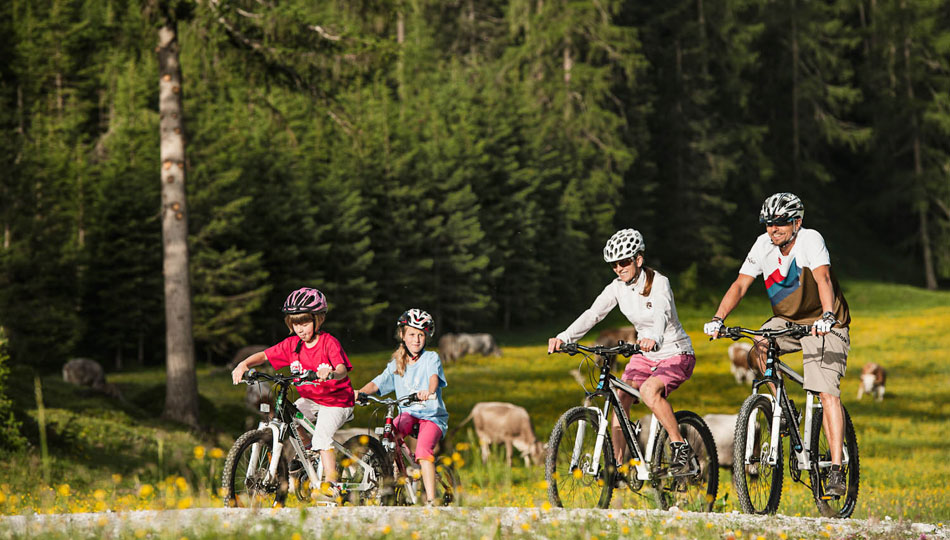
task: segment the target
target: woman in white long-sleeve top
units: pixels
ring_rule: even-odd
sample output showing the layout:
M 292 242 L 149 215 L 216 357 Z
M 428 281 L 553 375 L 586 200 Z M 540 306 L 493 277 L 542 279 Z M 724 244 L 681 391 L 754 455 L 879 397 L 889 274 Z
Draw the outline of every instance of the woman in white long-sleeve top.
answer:
M 695 357 L 691 342 L 678 318 L 669 279 L 643 264 L 645 244 L 641 234 L 636 229 L 623 229 L 615 233 L 604 246 L 604 258 L 618 276 L 610 282 L 589 308 L 584 312 L 565 330 L 549 340 L 548 353 L 556 352 L 562 344 L 576 342 L 617 305 L 637 331 L 638 344 L 643 352 L 631 357 L 621 378 L 639 390 L 643 400 L 670 435 L 673 467 L 687 468 L 693 452 L 680 433 L 673 410 L 667 399 L 670 393 L 691 377 L 695 363 Z M 616 459 L 621 462 L 626 446 L 616 414 L 611 422 Z M 628 412 L 634 396 L 621 392 L 619 398 L 622 406 Z

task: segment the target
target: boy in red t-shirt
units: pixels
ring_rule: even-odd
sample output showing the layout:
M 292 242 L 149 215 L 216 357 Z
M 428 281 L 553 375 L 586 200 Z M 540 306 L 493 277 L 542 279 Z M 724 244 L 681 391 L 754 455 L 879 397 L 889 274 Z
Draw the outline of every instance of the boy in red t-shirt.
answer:
M 346 422 L 352 418 L 354 403 L 354 391 L 347 372 L 353 369 L 338 340 L 320 329 L 325 319 L 328 306 L 325 296 L 318 290 L 310 288 L 301 288 L 290 294 L 285 301 L 282 311 L 285 315 L 285 323 L 294 334 L 262 352 L 255 353 L 239 363 L 232 372 L 232 381 L 236 384 L 240 383 L 246 371 L 251 367 L 269 362 L 276 370 L 290 365 L 291 373 L 316 372 L 318 384 L 297 386 L 300 397 L 295 404 L 308 420 L 315 423 L 315 430 L 311 443 L 312 450 L 320 452 L 326 482 L 336 482 L 335 456 L 333 449 L 333 435 Z

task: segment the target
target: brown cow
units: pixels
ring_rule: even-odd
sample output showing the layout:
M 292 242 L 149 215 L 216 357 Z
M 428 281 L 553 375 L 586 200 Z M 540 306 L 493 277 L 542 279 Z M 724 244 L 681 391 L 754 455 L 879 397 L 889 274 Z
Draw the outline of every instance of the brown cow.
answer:
M 750 366 L 751 358 L 750 353 L 752 345 L 746 342 L 737 342 L 732 344 L 728 348 L 728 355 L 730 359 L 730 370 L 734 377 L 737 384 L 752 384 L 755 377 L 755 372 Z
M 627 343 L 635 343 L 637 340 L 637 330 L 632 326 L 625 326 L 606 330 L 600 333 L 595 341 L 595 345 L 606 346 L 613 346 L 617 345 L 619 341 L 623 341 Z
M 861 380 L 858 388 L 857 399 L 860 400 L 865 393 L 873 395 L 877 401 L 882 401 L 885 393 L 886 372 L 883 367 L 875 363 L 871 362 L 864 365 L 860 376 Z
M 504 402 L 480 402 L 475 405 L 468 417 L 456 426 L 455 431 L 470 421 L 473 422 L 481 449 L 483 462 L 487 462 L 491 444 L 504 444 L 506 451 L 506 463 L 510 468 L 512 456 L 512 446 L 523 454 L 526 466 L 530 465 L 532 460 L 539 465 L 544 461 L 545 445 L 536 439 L 529 414 L 523 407 Z

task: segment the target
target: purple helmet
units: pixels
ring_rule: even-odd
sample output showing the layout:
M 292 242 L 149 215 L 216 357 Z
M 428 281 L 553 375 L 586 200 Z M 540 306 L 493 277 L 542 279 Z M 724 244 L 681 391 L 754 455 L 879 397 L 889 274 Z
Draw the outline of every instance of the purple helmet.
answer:
M 318 290 L 313 288 L 303 287 L 292 292 L 285 301 L 282 308 L 282 312 L 286 314 L 315 313 L 327 312 L 328 305 L 325 295 Z
M 396 326 L 397 334 L 400 327 L 405 326 L 409 326 L 423 331 L 428 338 L 432 338 L 435 332 L 435 323 L 433 317 L 425 311 L 417 308 L 413 308 L 405 311 L 398 319 Z

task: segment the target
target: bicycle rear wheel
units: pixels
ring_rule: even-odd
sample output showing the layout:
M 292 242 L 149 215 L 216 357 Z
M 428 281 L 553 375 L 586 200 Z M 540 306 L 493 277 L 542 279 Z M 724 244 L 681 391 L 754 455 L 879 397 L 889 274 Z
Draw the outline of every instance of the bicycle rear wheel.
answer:
M 733 481 L 739 503 L 743 512 L 755 514 L 771 514 L 776 512 L 780 501 L 783 481 L 783 462 L 781 441 L 776 449 L 777 459 L 775 466 L 768 465 L 767 460 L 770 453 L 771 426 L 773 410 L 771 398 L 762 394 L 753 394 L 746 399 L 741 408 L 736 423 L 733 452 Z
M 569 508 L 608 508 L 612 494 L 616 469 L 609 428 L 605 434 L 600 456 L 595 455 L 595 451 L 600 417 L 596 411 L 583 407 L 575 407 L 564 413 L 555 426 L 548 445 L 549 451 L 546 461 L 546 477 L 549 500 L 553 506 Z M 598 464 L 593 466 L 596 457 Z
M 387 458 L 386 452 L 379 440 L 369 435 L 356 435 L 346 441 L 343 445 L 353 456 L 358 462 L 345 455 L 339 456 L 337 460 L 338 482 L 347 488 L 346 499 L 353 504 L 364 505 L 393 505 L 394 494 L 391 484 L 391 463 Z M 370 466 L 368 471 L 361 463 Z
M 273 432 L 269 429 L 248 431 L 237 439 L 229 452 L 225 462 L 222 483 L 225 506 L 236 507 L 250 507 L 254 508 L 283 506 L 288 490 L 288 474 L 286 460 L 282 455 L 279 459 L 275 478 L 267 479 L 267 473 L 272 454 L 273 442 Z
M 812 471 L 811 485 L 817 506 L 823 516 L 845 518 L 850 517 L 855 509 L 859 488 L 860 470 L 859 463 L 858 446 L 854 429 L 850 416 L 844 406 L 841 405 L 845 426 L 843 444 L 848 460 L 843 466 L 846 485 L 846 492 L 844 496 L 833 497 L 824 494 L 824 487 L 831 464 L 831 455 L 829 446 L 822 422 L 823 410 L 821 415 L 815 414 L 813 418 L 811 442 L 819 473 L 818 478 L 814 478 L 814 467 Z
M 690 411 L 677 411 L 675 415 L 681 435 L 693 451 L 695 456 L 689 472 L 684 474 L 673 474 L 670 470 L 672 455 L 669 433 L 665 429 L 661 429 L 656 439 L 651 466 L 651 474 L 657 505 L 664 510 L 674 506 L 685 511 L 707 512 L 711 510 L 717 496 L 719 472 L 717 452 L 712 434 L 701 417 Z

